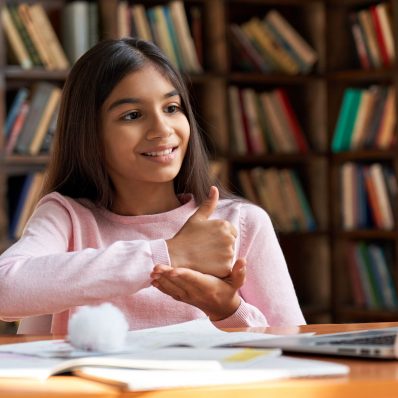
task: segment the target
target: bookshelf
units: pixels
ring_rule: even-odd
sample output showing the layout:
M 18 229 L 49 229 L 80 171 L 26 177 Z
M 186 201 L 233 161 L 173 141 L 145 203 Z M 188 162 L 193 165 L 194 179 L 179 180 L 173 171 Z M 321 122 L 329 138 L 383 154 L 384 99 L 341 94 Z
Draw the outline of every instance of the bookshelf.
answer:
M 398 285 L 398 229 L 396 221 L 391 231 L 372 227 L 344 230 L 342 226 L 342 206 L 341 167 L 348 162 L 363 165 L 378 163 L 389 166 L 398 175 L 398 155 L 394 147 L 381 150 L 372 148 L 333 152 L 331 145 L 345 90 L 350 87 L 367 88 L 372 85 L 388 85 L 398 88 L 398 70 L 396 64 L 367 69 L 363 69 L 357 55 L 349 18 L 350 14 L 375 6 L 382 2 L 371 0 L 188 0 L 183 2 L 189 19 L 200 30 L 195 39 L 202 51 L 201 56 L 203 71 L 198 73 L 184 72 L 191 91 L 197 115 L 212 157 L 222 165 L 222 174 L 230 188 L 240 194 L 244 193 L 238 175 L 241 170 L 248 171 L 257 168 L 295 171 L 299 178 L 316 223 L 314 229 L 278 230 L 278 235 L 307 321 L 313 323 L 396 320 L 398 309 L 370 308 L 354 301 L 353 288 L 349 275 L 348 247 L 359 242 L 387 247 L 391 274 L 395 289 Z M 231 134 L 234 127 L 230 117 L 232 112 L 228 90 L 233 85 L 237 90 L 252 89 L 257 93 L 266 93 L 282 88 L 286 93 L 308 144 L 308 151 L 285 153 L 273 150 L 255 154 L 236 152 Z M 254 17 L 262 18 L 275 9 L 285 18 L 316 53 L 317 59 L 307 73 L 289 74 L 277 70 L 271 73 L 241 70 L 230 30 L 231 23 L 241 26 Z M 50 82 L 61 87 L 67 75 L 67 70 L 46 70 L 41 67 L 25 70 L 15 64 L 10 64 L 6 49 L 4 30 L 0 29 L 0 122 L 1 130 L 13 96 L 18 88 L 43 81 Z M 7 198 L 10 177 L 45 169 L 48 157 L 42 154 L 33 157 L 20 155 L 4 156 L 4 150 L 0 160 L 0 176 L 2 183 L 0 193 L 0 248 L 5 249 L 10 243 L 7 232 L 9 221 Z M 98 0 L 100 37 L 117 37 L 120 32 L 116 0 Z M 61 32 L 60 14 L 69 2 L 62 0 L 50 1 L 42 1 L 58 36 Z M 398 8 L 393 0 L 387 0 L 390 10 L 395 46 L 397 42 Z M 137 2 L 148 8 L 168 5 L 167 1 L 144 0 Z M 4 134 L 0 134 L 0 146 L 4 148 Z M 190 18 L 192 12 L 200 17 L 196 20 Z M 393 202 L 394 213 L 398 210 Z M 0 6 L 4 6 L 5 1 L 0 1 Z

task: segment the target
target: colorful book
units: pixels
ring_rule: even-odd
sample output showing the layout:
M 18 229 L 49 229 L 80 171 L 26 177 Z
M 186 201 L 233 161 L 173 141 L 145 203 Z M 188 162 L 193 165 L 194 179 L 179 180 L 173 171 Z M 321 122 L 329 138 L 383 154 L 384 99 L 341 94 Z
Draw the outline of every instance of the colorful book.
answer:
M 354 88 L 347 88 L 344 93 L 342 102 L 333 136 L 332 145 L 332 152 L 339 152 L 349 150 L 354 125 L 357 115 L 359 105 L 363 90 Z

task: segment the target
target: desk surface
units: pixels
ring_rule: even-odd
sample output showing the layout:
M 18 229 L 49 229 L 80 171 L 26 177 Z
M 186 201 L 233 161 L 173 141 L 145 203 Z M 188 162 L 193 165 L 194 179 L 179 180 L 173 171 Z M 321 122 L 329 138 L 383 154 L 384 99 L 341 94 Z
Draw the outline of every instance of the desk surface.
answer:
M 347 377 L 294 379 L 237 386 L 221 386 L 147 392 L 125 392 L 118 387 L 90 381 L 70 376 L 55 376 L 44 382 L 24 380 L 0 379 L 0 397 L 11 397 L 15 398 L 24 397 L 113 397 L 134 398 L 138 397 L 153 398 L 197 398 L 207 396 L 213 398 L 262 398 L 268 395 L 274 398 L 290 397 L 299 398 L 317 397 L 328 398 L 339 398 L 352 397 L 371 398 L 398 397 L 398 361 L 378 361 L 311 356 L 311 358 L 321 359 L 347 364 L 350 368 L 350 373 Z M 286 334 L 284 333 L 306 332 L 327 333 L 393 326 L 398 326 L 398 322 L 394 323 L 369 323 L 341 325 L 337 324 L 319 325 L 308 325 L 298 328 L 258 328 L 249 330 L 261 333 Z M 21 341 L 31 341 L 49 337 L 25 336 L 0 336 L 0 344 Z

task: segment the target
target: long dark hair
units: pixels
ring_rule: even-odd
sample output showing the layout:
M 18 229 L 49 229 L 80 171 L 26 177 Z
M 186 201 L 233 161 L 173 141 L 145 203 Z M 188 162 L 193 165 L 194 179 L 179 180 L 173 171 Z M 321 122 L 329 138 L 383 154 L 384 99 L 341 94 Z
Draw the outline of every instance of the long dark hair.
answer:
M 157 68 L 167 78 L 180 94 L 183 110 L 187 117 L 190 125 L 190 136 L 187 151 L 180 171 L 174 181 L 175 193 L 192 193 L 199 205 L 206 199 L 212 182 L 209 175 L 208 158 L 190 102 L 187 88 L 182 77 L 156 45 L 136 38 L 125 38 L 114 40 L 104 40 L 93 47 L 80 58 L 72 68 L 64 86 L 59 115 L 47 177 L 42 195 L 55 191 L 74 198 L 86 198 L 100 206 L 111 209 L 113 194 L 113 187 L 105 167 L 103 142 L 100 133 L 100 108 L 113 89 L 127 74 L 139 70 L 149 63 Z M 225 194 L 221 187 L 221 195 Z

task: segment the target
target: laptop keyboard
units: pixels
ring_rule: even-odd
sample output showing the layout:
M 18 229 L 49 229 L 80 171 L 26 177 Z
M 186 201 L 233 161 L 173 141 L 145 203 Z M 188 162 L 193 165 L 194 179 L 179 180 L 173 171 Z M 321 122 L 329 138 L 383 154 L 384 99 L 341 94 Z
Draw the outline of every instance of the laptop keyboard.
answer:
M 369 345 L 390 346 L 395 343 L 396 334 L 391 335 L 379 336 L 351 339 L 332 340 L 324 341 L 319 341 L 315 344 L 320 345 L 326 344 L 329 345 Z

